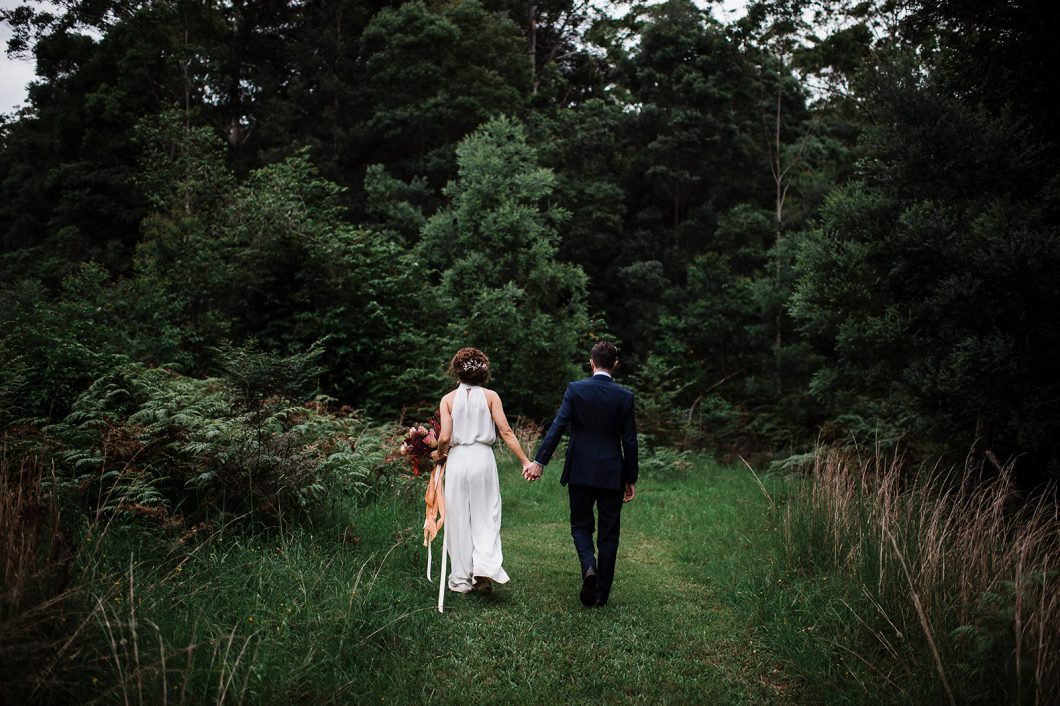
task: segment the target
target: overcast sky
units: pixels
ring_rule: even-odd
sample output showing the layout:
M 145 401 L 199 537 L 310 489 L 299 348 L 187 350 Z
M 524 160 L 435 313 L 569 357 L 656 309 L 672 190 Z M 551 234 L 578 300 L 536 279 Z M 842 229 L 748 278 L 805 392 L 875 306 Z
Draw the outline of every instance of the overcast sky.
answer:
M 5 24 L 0 24 L 0 113 L 10 113 L 26 100 L 26 86 L 34 77 L 34 65 L 32 59 L 11 59 L 6 54 L 6 46 L 11 33 L 10 28 Z M 725 0 L 720 3 L 721 9 L 715 12 L 722 21 L 730 21 L 740 16 L 746 4 L 746 0 Z M 0 9 L 10 9 L 20 4 L 20 0 L 0 0 Z M 701 0 L 696 4 L 704 5 L 709 4 Z
M 19 60 L 9 59 L 6 55 L 6 44 L 11 35 L 10 28 L 5 24 L 0 24 L 0 113 L 7 113 L 24 101 L 26 84 L 34 78 L 34 68 L 32 60 Z M 20 3 L 16 0 L 0 0 L 0 9 L 11 9 Z

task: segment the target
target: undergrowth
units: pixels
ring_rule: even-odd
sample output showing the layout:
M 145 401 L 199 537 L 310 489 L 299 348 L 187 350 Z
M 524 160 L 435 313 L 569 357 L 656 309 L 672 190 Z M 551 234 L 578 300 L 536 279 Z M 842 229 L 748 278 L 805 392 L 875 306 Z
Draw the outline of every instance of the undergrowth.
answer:
M 795 479 L 786 498 L 776 498 L 777 552 L 773 568 L 754 581 L 758 621 L 775 651 L 787 661 L 791 671 L 829 703 L 1050 704 L 1060 693 L 1060 527 L 1055 494 L 1022 497 L 1012 482 L 1009 468 L 992 481 L 928 471 L 910 473 L 898 458 L 860 458 L 850 452 L 821 450 L 814 458 L 808 476 Z

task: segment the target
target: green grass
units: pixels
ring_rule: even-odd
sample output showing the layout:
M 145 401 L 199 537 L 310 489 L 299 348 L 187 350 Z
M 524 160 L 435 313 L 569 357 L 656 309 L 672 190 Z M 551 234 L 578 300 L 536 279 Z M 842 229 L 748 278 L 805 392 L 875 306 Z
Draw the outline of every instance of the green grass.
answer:
M 791 687 L 759 644 L 748 600 L 740 588 L 766 558 L 766 499 L 749 473 L 697 459 L 689 468 L 645 475 L 636 500 L 625 508 L 616 581 L 608 608 L 587 610 L 578 603 L 578 565 L 569 534 L 566 493 L 551 467 L 542 482 L 527 485 L 511 462 L 501 463 L 505 565 L 513 580 L 490 596 L 448 594 L 445 614 L 435 612 L 437 585 L 424 577 L 421 486 L 368 506 L 339 509 L 346 519 L 274 535 L 215 537 L 192 550 L 145 543 L 143 531 L 109 532 L 105 555 L 92 580 L 102 606 L 83 633 L 98 648 L 79 692 L 105 702 L 232 703 L 582 703 L 587 701 L 673 703 L 784 703 L 794 700 Z
M 57 654 L 33 673 L 11 666 L 5 675 L 23 701 L 139 704 L 554 703 L 881 704 L 952 703 L 1048 703 L 1056 681 L 1056 606 L 1055 517 L 1045 502 L 1017 524 L 1004 512 L 1007 490 L 997 483 L 941 506 L 936 496 L 878 478 L 882 500 L 866 497 L 858 475 L 842 464 L 823 464 L 832 475 L 766 477 L 769 500 L 751 472 L 664 450 L 646 458 L 637 499 L 625 508 L 617 577 L 608 608 L 587 610 L 578 602 L 578 565 L 569 535 L 567 497 L 551 468 L 542 483 L 526 484 L 511 461 L 502 461 L 503 543 L 511 583 L 486 596 L 448 593 L 446 614 L 435 611 L 438 584 L 425 580 L 422 540 L 423 479 L 400 478 L 367 501 L 340 501 L 278 531 L 222 530 L 181 543 L 155 526 L 117 525 L 81 540 L 76 587 L 19 623 L 37 647 L 33 655 Z M 878 540 L 882 511 L 895 537 L 893 554 Z M 1018 611 L 1024 631 L 1022 650 L 1013 649 L 1013 620 Z M 30 630 L 37 614 L 51 621 Z M 45 688 L 34 693 L 37 673 Z

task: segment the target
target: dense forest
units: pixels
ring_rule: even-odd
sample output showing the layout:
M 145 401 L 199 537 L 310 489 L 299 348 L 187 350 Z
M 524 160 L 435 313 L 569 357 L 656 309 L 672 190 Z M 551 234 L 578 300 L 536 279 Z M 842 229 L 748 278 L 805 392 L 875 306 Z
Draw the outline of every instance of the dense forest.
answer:
M 382 418 L 439 396 L 446 358 L 461 344 L 479 345 L 494 359 L 496 386 L 516 413 L 545 421 L 594 337 L 609 336 L 620 342 L 625 379 L 641 392 L 645 430 L 659 438 L 713 448 L 788 453 L 825 440 L 903 441 L 923 454 L 1020 460 L 1030 478 L 1055 477 L 1060 457 L 1060 379 L 1055 360 L 1060 337 L 1057 113 L 1049 107 L 1057 69 L 1049 57 L 1057 10 L 1035 2 L 762 0 L 729 25 L 687 0 L 618 7 L 570 1 L 335 2 L 65 2 L 3 11 L 14 34 L 7 51 L 35 57 L 38 75 L 26 107 L 3 122 L 0 152 L 4 417 L 61 418 L 79 392 L 121 358 L 197 375 L 216 369 L 215 348 L 226 341 L 291 355 L 319 342 L 323 352 L 318 391 Z
M 563 692 L 569 664 L 526 663 L 522 652 L 581 661 L 606 652 L 617 661 L 590 676 L 603 701 L 774 703 L 1053 703 L 1060 688 L 1060 593 L 1055 486 L 1060 469 L 1060 113 L 1055 108 L 1060 5 L 1029 0 L 752 0 L 728 22 L 716 2 L 609 3 L 595 0 L 62 0 L 5 5 L 9 55 L 35 61 L 26 105 L 0 122 L 0 703 L 185 703 L 548 702 Z M 622 560 L 630 569 L 615 620 L 565 611 L 552 487 L 513 485 L 502 453 L 506 543 L 525 571 L 496 605 L 453 602 L 457 620 L 430 613 L 419 531 L 423 483 L 396 455 L 406 424 L 424 422 L 451 384 L 445 368 L 456 349 L 473 344 L 489 354 L 494 386 L 526 447 L 533 445 L 597 339 L 619 344 L 618 380 L 636 392 L 643 469 Z M 497 634 L 511 635 L 521 649 L 492 649 Z M 442 673 L 463 691 L 432 691 Z M 489 644 L 479 655 L 444 647 Z

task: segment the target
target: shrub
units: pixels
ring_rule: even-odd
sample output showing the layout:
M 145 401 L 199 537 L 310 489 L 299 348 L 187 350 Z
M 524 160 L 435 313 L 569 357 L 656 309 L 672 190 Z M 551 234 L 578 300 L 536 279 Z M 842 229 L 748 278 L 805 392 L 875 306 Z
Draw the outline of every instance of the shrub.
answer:
M 77 399 L 68 418 L 47 430 L 66 447 L 64 469 L 66 485 L 95 500 L 98 510 L 152 518 L 179 527 L 188 519 L 201 520 L 221 513 L 265 520 L 308 508 L 331 493 L 364 494 L 371 471 L 350 457 L 369 424 L 351 413 L 330 414 L 325 400 L 306 405 L 293 403 L 292 397 L 316 373 L 319 350 L 283 357 L 250 348 L 219 349 L 222 377 L 198 379 L 135 363 L 123 363 L 97 380 Z
M 5 404 L 0 407 L 0 422 L 8 422 L 21 417 L 40 417 L 65 414 L 74 398 L 96 377 L 109 368 L 119 337 L 114 327 L 115 308 L 105 302 L 107 274 L 94 265 L 86 264 L 65 280 L 63 289 L 57 298 L 52 299 L 40 283 L 25 280 L 0 292 L 0 394 Z
M 640 474 L 647 476 L 653 476 L 659 478 L 678 476 L 688 471 L 692 465 L 689 451 L 678 451 L 671 447 L 659 446 L 654 447 L 642 444 L 643 451 L 640 455 L 639 460 Z

